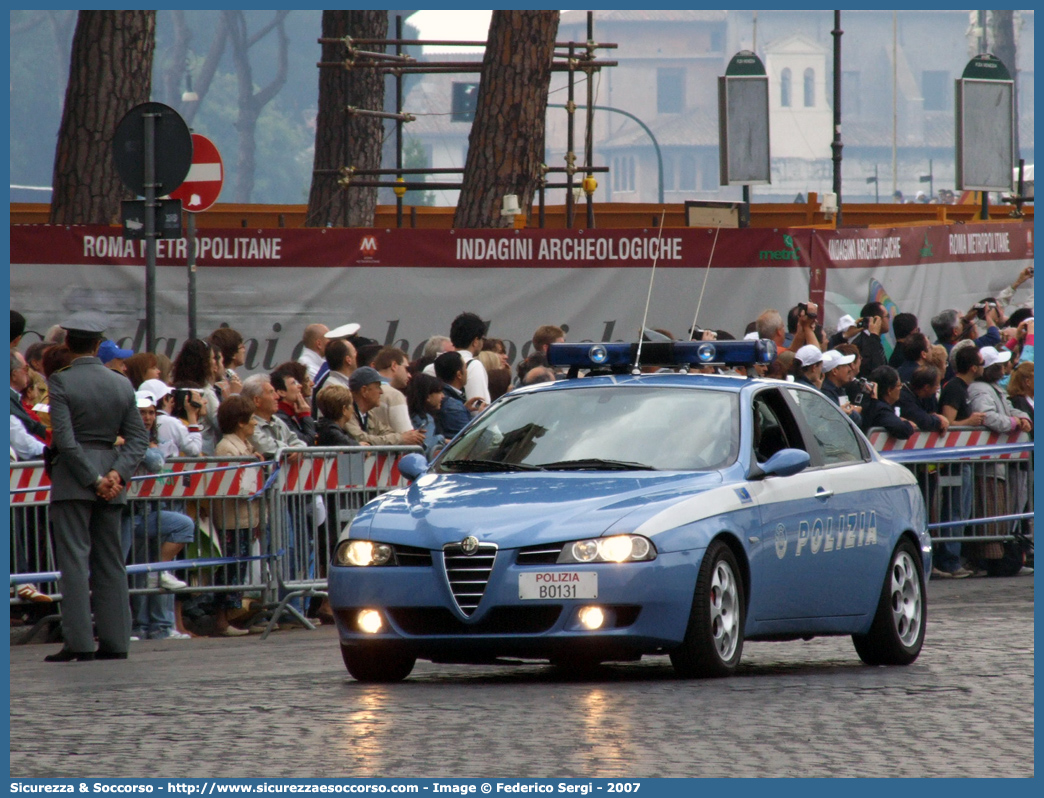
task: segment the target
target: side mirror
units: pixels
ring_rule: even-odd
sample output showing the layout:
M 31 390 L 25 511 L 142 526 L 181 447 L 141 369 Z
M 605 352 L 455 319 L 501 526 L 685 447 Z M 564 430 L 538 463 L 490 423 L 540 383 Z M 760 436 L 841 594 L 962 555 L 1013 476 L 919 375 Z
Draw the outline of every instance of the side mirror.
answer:
M 764 475 L 789 476 L 799 473 L 810 465 L 810 455 L 805 451 L 791 448 L 787 448 L 779 451 L 770 457 L 768 461 L 759 466 Z
M 399 470 L 401 474 L 411 481 L 415 480 L 424 473 L 425 473 L 429 465 L 425 457 L 419 453 L 409 453 L 400 458 L 398 465 Z

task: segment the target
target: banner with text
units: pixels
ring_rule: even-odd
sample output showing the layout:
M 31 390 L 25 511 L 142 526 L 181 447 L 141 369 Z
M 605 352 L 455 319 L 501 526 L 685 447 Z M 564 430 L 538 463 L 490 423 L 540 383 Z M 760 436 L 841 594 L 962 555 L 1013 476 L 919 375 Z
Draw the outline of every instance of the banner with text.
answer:
M 870 298 L 886 298 L 894 310 L 917 313 L 925 329 L 930 316 L 947 306 L 963 309 L 1006 286 L 1033 257 L 1032 223 L 897 228 L 884 230 L 726 229 L 536 230 L 204 229 L 198 239 L 198 327 L 203 335 L 226 323 L 248 338 L 247 370 L 267 369 L 299 354 L 301 334 L 306 324 L 359 322 L 364 336 L 403 347 L 413 357 L 430 334 L 447 334 L 451 319 L 466 309 L 492 320 L 490 335 L 506 339 L 512 359 L 528 354 L 530 338 L 537 325 L 552 323 L 567 329 L 568 340 L 635 340 L 655 263 L 648 324 L 684 337 L 692 323 L 742 336 L 747 323 L 769 306 L 785 311 L 811 295 L 827 305 L 821 317 L 830 328 L 842 313 L 854 313 Z M 76 309 L 95 308 L 109 316 L 111 337 L 121 345 L 141 351 L 144 343 L 144 241 L 125 241 L 117 228 L 96 226 L 11 226 L 11 304 L 28 318 L 27 343 Z M 185 339 L 187 327 L 187 241 L 183 239 L 157 242 L 157 350 L 174 356 Z

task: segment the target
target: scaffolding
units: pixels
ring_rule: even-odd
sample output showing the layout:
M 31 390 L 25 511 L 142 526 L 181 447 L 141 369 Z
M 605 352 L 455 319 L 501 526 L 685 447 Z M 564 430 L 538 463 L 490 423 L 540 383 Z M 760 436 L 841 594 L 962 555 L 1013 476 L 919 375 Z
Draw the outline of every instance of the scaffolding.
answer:
M 417 118 L 403 109 L 403 76 L 409 74 L 451 74 L 482 73 L 481 62 L 444 60 L 419 61 L 403 52 L 404 46 L 485 47 L 485 41 L 403 39 L 403 16 L 396 15 L 394 38 L 318 38 L 320 44 L 343 44 L 344 60 L 317 62 L 319 69 L 366 69 L 393 76 L 395 80 L 395 112 L 346 106 L 345 113 L 395 121 L 396 151 L 396 168 L 364 168 L 349 164 L 336 168 L 312 170 L 315 175 L 336 175 L 341 190 L 356 188 L 392 188 L 396 195 L 396 218 L 398 227 L 403 228 L 404 214 L 403 198 L 406 191 L 438 189 L 461 190 L 462 180 L 427 182 L 405 177 L 462 175 L 465 168 L 433 167 L 406 168 L 403 163 L 403 127 Z M 615 43 L 594 42 L 593 12 L 587 11 L 587 42 L 555 42 L 550 71 L 567 73 L 568 100 L 565 106 L 547 106 L 564 108 L 567 113 L 567 148 L 564 166 L 542 165 L 538 187 L 538 227 L 545 227 L 546 190 L 565 189 L 567 226 L 572 227 L 576 211 L 576 189 L 580 188 L 586 197 L 587 228 L 595 228 L 593 197 L 596 185 L 594 174 L 609 172 L 609 167 L 594 165 L 593 141 L 594 87 L 593 75 L 605 67 L 617 66 L 617 62 L 599 59 L 596 51 L 617 48 Z M 586 74 L 587 90 L 583 165 L 578 166 L 575 145 L 577 103 L 575 97 L 577 71 Z M 563 182 L 548 182 L 548 175 L 565 174 Z M 388 48 L 394 46 L 394 54 L 371 48 Z M 579 182 L 575 179 L 578 172 L 585 174 Z

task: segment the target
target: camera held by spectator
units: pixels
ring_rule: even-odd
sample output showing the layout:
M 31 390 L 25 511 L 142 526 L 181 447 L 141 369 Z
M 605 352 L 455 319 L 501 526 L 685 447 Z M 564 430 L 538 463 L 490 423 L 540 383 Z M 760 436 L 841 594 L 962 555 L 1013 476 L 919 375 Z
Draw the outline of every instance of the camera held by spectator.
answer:
M 981 320 L 985 320 L 986 318 L 987 309 L 997 310 L 998 306 L 996 302 L 982 302 L 974 305 L 973 308 L 976 312 L 976 317 Z

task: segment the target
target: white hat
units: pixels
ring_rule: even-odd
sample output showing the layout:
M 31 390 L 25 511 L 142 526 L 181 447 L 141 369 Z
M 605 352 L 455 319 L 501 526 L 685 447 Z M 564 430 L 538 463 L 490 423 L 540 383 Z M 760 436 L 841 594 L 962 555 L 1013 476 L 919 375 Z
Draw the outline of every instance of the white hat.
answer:
M 803 367 L 809 367 L 823 361 L 823 352 L 815 345 L 809 344 L 803 346 L 797 350 L 795 357 Z
M 155 407 L 156 401 L 152 393 L 147 390 L 139 390 L 135 392 L 136 402 L 136 406 L 139 408 Z
M 174 389 L 159 379 L 150 379 L 142 382 L 138 387 L 138 393 L 145 391 L 151 394 L 154 400 L 154 404 L 158 405 L 162 399 L 174 390 Z
M 358 332 L 361 326 L 359 323 L 348 323 L 330 330 L 323 336 L 328 339 L 336 339 L 348 337 Z
M 1012 356 L 1011 350 L 1004 349 L 999 351 L 995 348 L 991 346 L 981 347 L 980 352 L 984 361 L 984 368 L 988 368 L 993 365 L 1006 362 L 1010 360 Z
M 823 353 L 822 359 L 824 372 L 829 372 L 838 366 L 853 363 L 856 355 L 852 354 L 845 355 L 834 348 Z
M 845 314 L 838 319 L 837 330 L 839 332 L 844 332 L 855 324 L 855 320 L 850 314 Z
M 757 331 L 752 331 L 746 334 L 743 339 L 748 341 L 753 340 L 759 340 L 759 336 Z

